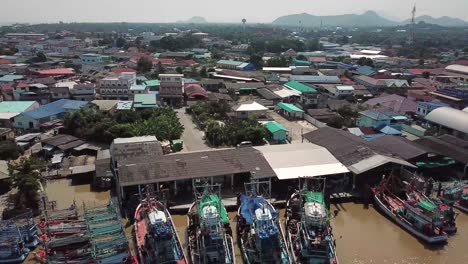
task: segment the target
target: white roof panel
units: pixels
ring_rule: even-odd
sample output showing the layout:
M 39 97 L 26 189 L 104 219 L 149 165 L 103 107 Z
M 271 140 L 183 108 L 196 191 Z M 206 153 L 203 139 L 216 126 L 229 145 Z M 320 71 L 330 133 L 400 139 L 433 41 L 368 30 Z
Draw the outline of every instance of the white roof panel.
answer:
M 252 102 L 252 103 L 245 104 L 241 104 L 235 111 L 237 112 L 244 111 L 263 111 L 268 110 L 268 108 L 256 102 Z
M 443 126 L 454 130 L 468 134 L 468 112 L 463 111 L 449 107 L 439 107 L 428 114 L 425 119 L 429 121 Z

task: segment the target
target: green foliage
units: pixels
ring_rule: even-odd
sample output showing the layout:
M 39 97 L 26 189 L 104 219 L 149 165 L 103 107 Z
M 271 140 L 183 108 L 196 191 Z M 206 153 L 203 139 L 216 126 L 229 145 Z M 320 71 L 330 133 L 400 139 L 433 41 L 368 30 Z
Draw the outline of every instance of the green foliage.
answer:
M 166 50 L 175 51 L 193 48 L 200 47 L 202 43 L 200 39 L 189 34 L 179 37 L 175 38 L 171 36 L 164 37 L 160 40 L 150 42 L 150 47 L 154 49 L 155 50 Z
M 357 64 L 363 66 L 365 66 L 374 67 L 374 63 L 372 59 L 364 57 L 362 57 L 358 59 Z
M 147 58 L 142 57 L 138 60 L 137 65 L 137 71 L 142 73 L 146 73 L 150 71 L 151 71 L 152 67 L 153 67 L 152 62 L 151 60 Z
M 285 67 L 289 66 L 289 60 L 286 58 L 282 56 L 280 57 L 274 57 L 270 59 L 267 61 L 266 66 L 271 67 Z
M 24 209 L 29 208 L 34 210 L 38 209 L 40 182 L 40 172 L 45 169 L 45 164 L 43 161 L 32 158 L 23 158 L 17 163 L 8 165 L 11 176 L 12 186 L 19 190 L 15 196 L 15 206 L 19 209 Z
M 205 66 L 204 66 L 200 69 L 199 73 L 200 77 L 205 78 L 207 77 L 207 70 Z
M 137 112 L 129 111 L 118 111 L 115 115 L 105 114 L 91 108 L 83 108 L 67 115 L 64 121 L 65 131 L 80 138 L 84 138 L 92 141 L 106 143 L 111 143 L 114 138 L 123 137 L 143 136 L 148 135 L 155 135 L 160 140 L 171 140 L 180 138 L 184 129 L 174 111 L 170 109 L 149 109 Z
M 251 141 L 255 145 L 261 145 L 264 143 L 264 139 L 267 135 L 267 131 L 264 126 L 260 124 L 253 118 L 243 121 L 239 121 L 229 122 L 225 124 L 215 120 L 210 120 L 207 122 L 206 133 L 206 138 L 212 145 L 217 146 L 235 146 L 240 143 L 244 141 Z
M 328 127 L 329 126 L 334 128 L 341 129 L 344 125 L 344 119 L 342 117 L 336 116 L 332 118 L 326 123 Z
M 4 140 L 6 141 L 0 141 L 0 160 L 14 160 L 18 158 L 22 153 L 22 149 L 13 141 L 9 140 Z
M 351 118 L 357 118 L 359 117 L 359 113 L 348 105 L 345 105 L 337 110 L 338 114 L 339 114 L 344 118 L 346 119 Z
M 307 61 L 307 57 L 303 55 L 299 55 L 295 58 L 298 60 Z
M 33 63 L 46 62 L 47 60 L 47 58 L 43 52 L 38 52 L 35 57 L 31 58 L 31 62 Z
M 253 64 L 254 65 L 256 69 L 261 69 L 263 66 L 264 65 L 263 58 L 262 54 L 251 54 L 250 57 L 249 62 Z
M 118 38 L 117 38 L 116 42 L 116 46 L 120 48 L 124 47 L 127 43 L 127 42 L 124 38 L 120 37 Z
M 176 72 L 180 74 L 184 73 L 183 72 L 183 71 L 182 67 L 178 66 L 176 68 Z
M 227 117 L 227 113 L 231 110 L 230 105 L 224 102 L 198 102 L 198 103 L 192 106 L 192 111 L 194 115 L 198 118 L 200 122 L 204 123 L 209 120 L 207 119 L 219 120 L 223 120 Z

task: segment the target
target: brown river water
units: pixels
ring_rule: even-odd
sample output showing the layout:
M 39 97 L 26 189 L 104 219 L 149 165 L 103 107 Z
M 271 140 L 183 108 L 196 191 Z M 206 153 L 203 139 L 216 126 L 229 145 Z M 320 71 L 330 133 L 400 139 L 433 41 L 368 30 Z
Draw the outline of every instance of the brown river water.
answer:
M 458 230 L 457 234 L 450 237 L 447 245 L 435 247 L 426 246 L 383 216 L 372 207 L 365 209 L 362 204 L 345 203 L 331 206 L 331 211 L 338 210 L 338 216 L 331 220 L 337 245 L 337 252 L 341 264 L 468 264 L 468 216 L 462 213 L 457 217 Z M 78 206 L 82 206 L 83 202 L 88 205 L 105 205 L 109 199 L 109 192 L 92 192 L 89 184 L 81 185 L 71 185 L 70 180 L 63 179 L 47 183 L 46 191 L 50 200 L 56 200 L 59 208 L 68 207 L 75 199 Z M 187 221 L 185 215 L 172 215 L 181 241 L 185 248 L 185 230 Z M 234 220 L 236 212 L 230 212 L 229 216 L 232 222 L 232 231 L 236 230 Z M 240 254 L 236 243 L 236 259 L 241 263 Z M 284 210 L 280 210 L 281 220 L 284 221 Z

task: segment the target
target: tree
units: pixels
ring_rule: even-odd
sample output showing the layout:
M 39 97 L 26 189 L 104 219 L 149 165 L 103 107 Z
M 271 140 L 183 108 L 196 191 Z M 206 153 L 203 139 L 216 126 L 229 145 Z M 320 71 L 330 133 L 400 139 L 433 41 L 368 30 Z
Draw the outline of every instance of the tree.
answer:
M 18 158 L 22 153 L 22 149 L 13 141 L 9 140 L 4 140 L 6 141 L 0 141 L 0 160 L 14 160 Z
M 342 117 L 336 116 L 332 118 L 326 123 L 328 127 L 329 126 L 334 128 L 341 129 L 343 127 L 344 123 L 344 119 Z
M 321 47 L 320 43 L 318 39 L 315 39 L 308 41 L 306 45 L 308 50 L 311 51 L 316 51 L 321 49 Z
M 268 60 L 266 64 L 269 67 L 286 67 L 290 64 L 289 63 L 288 59 L 282 56 L 280 57 L 274 57 Z
M 18 209 L 25 209 L 29 208 L 37 212 L 39 199 L 40 179 L 40 174 L 45 168 L 44 162 L 34 158 L 22 158 L 18 163 L 10 164 L 9 169 L 11 177 L 13 187 L 19 190 L 15 196 L 15 204 Z
M 307 61 L 307 57 L 303 55 L 299 55 L 295 58 L 298 60 Z
M 263 63 L 263 58 L 262 54 L 252 54 L 250 57 L 249 62 L 253 64 L 254 65 L 256 69 L 261 69 L 263 67 L 264 61 Z
M 137 65 L 137 71 L 142 73 L 146 73 L 150 71 L 151 71 L 153 64 L 152 66 L 152 61 L 150 59 L 143 57 L 142 57 L 138 60 Z
M 31 62 L 35 63 L 44 62 L 48 61 L 47 60 L 47 59 L 46 55 L 42 52 L 38 52 L 35 57 L 34 56 L 31 60 Z
M 120 48 L 124 47 L 127 43 L 127 42 L 124 38 L 120 37 L 118 38 L 117 38 L 116 42 L 116 46 Z
M 422 59 L 419 59 L 418 63 L 421 67 L 422 66 L 425 64 L 425 60 L 421 58 Z
M 206 78 L 207 76 L 207 70 L 205 66 L 203 66 L 200 70 L 200 72 L 199 73 L 202 78 Z
M 176 72 L 180 74 L 184 73 L 183 72 L 183 71 L 182 67 L 178 66 L 176 68 Z

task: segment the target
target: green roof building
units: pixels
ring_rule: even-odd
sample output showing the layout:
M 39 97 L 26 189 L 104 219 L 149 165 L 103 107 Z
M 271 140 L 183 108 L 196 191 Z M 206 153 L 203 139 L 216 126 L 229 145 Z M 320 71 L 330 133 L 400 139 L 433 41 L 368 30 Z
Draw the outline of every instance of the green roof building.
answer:
M 294 67 L 295 66 L 309 66 L 312 64 L 308 61 L 301 60 L 295 59 L 294 59 L 292 63 Z
M 316 93 L 317 91 L 317 90 L 309 86 L 299 82 L 295 81 L 290 81 L 283 85 L 286 87 L 290 89 L 292 89 L 302 93 Z
M 289 119 L 303 119 L 303 117 L 304 111 L 296 106 L 295 105 L 281 102 L 277 106 L 279 109 L 281 114 L 285 117 Z
M 156 108 L 158 108 L 159 107 L 156 100 L 156 94 L 135 94 L 133 106 L 136 109 Z
M 288 129 L 287 129 L 279 123 L 275 121 L 270 121 L 270 122 L 264 124 L 265 127 L 268 131 L 271 137 L 271 140 L 275 142 L 281 143 L 286 141 L 287 139 Z

